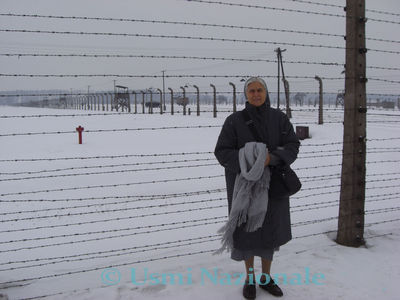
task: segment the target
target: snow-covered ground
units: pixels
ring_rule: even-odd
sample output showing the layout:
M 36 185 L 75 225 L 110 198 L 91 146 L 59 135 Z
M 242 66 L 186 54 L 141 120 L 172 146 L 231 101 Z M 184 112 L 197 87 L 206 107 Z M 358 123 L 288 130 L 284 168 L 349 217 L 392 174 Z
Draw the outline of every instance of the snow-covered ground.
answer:
M 7 294 L 10 299 L 40 298 L 48 294 L 48 299 L 242 299 L 241 291 L 242 281 L 237 285 L 233 274 L 244 272 L 243 264 L 230 260 L 229 254 L 211 255 L 221 245 L 216 232 L 226 219 L 227 213 L 225 184 L 222 167 L 218 165 L 212 153 L 223 121 L 229 113 L 220 113 L 214 119 L 211 112 L 200 116 L 127 114 L 87 116 L 87 111 L 0 107 L 0 293 Z M 337 224 L 343 124 L 330 122 L 342 120 L 342 111 L 325 111 L 326 125 L 317 125 L 317 111 L 295 111 L 293 117 L 294 125 L 308 124 L 312 138 L 303 141 L 299 157 L 293 166 L 303 180 L 303 190 L 291 199 L 293 240 L 276 252 L 271 274 L 280 273 L 281 286 L 287 299 L 398 299 L 396 287 L 400 279 L 398 252 L 400 248 L 399 211 L 400 115 L 398 111 L 369 110 L 367 170 L 365 247 L 351 248 L 334 243 Z M 83 132 L 83 144 L 79 145 L 75 128 L 81 125 L 86 130 L 152 128 L 198 126 L 202 128 L 185 128 L 107 132 Z M 3 136 L 10 133 L 58 132 L 71 131 L 75 133 Z M 76 115 L 59 117 L 7 118 L 3 116 L 62 115 Z M 269 299 L 273 297 L 258 289 L 257 299 Z M 261 271 L 260 262 L 256 259 L 256 273 Z

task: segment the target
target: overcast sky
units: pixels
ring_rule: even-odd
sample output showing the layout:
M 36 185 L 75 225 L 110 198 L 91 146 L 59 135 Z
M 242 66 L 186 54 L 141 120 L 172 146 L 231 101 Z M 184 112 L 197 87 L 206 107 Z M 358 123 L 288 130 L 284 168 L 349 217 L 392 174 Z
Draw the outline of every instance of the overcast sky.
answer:
M 346 42 L 340 37 L 269 31 L 151 23 L 60 19 L 0 16 L 0 29 L 100 32 L 223 38 L 275 42 L 279 44 L 249 43 L 141 37 L 20 33 L 0 32 L 1 54 L 20 54 L 24 53 L 45 54 L 167 55 L 238 58 L 276 59 L 275 49 L 279 46 L 287 51 L 283 53 L 284 61 L 299 61 L 345 63 L 345 49 L 333 49 L 292 46 L 282 43 L 292 43 L 344 47 Z M 345 18 L 268 9 L 262 9 L 202 3 L 180 0 L 24 0 L 1 0 L 0 14 L 31 14 L 61 16 L 121 18 L 165 21 L 171 21 L 248 26 L 284 30 L 306 31 L 345 35 Z M 66 57 L 12 57 L 0 56 L 1 74 L 86 74 L 160 75 L 164 69 L 166 75 L 277 75 L 277 63 L 173 59 L 137 58 L 88 58 Z M 0 90 L 5 91 L 25 89 L 41 90 L 46 89 L 61 89 L 77 91 L 87 91 L 89 85 L 91 91 L 112 89 L 115 82 L 133 89 L 162 88 L 162 78 L 115 78 L 111 77 L 81 78 L 44 78 L 6 77 L 0 76 Z M 344 15 L 342 8 L 308 4 L 290 0 L 266 0 L 250 1 L 224 0 L 227 2 Z M 286 76 L 305 76 L 342 77 L 343 66 L 284 63 Z M 228 83 L 233 81 L 240 88 L 240 78 L 166 78 L 166 87 L 177 89 L 184 84 L 197 85 L 204 91 L 211 91 L 210 83 L 215 84 L 220 91 L 231 89 Z M 367 24 L 367 37 L 400 41 L 400 24 L 391 24 L 369 20 Z M 366 59 L 369 66 L 400 68 L 399 54 L 390 54 L 370 51 Z M 367 8 L 400 14 L 400 0 L 367 0 Z M 372 93 L 400 93 L 400 84 L 374 81 L 368 81 L 368 91 Z M 292 91 L 318 91 L 318 82 L 312 79 L 294 78 L 289 80 Z M 368 69 L 367 76 L 400 81 L 400 71 Z M 367 48 L 400 51 L 399 43 L 380 42 L 367 40 Z M 344 88 L 344 80 L 324 80 L 325 91 L 334 92 Z M 400 16 L 367 12 L 369 18 L 388 20 L 400 23 Z M 310 1 L 345 6 L 345 0 L 312 0 Z M 266 78 L 271 91 L 276 91 L 276 78 Z

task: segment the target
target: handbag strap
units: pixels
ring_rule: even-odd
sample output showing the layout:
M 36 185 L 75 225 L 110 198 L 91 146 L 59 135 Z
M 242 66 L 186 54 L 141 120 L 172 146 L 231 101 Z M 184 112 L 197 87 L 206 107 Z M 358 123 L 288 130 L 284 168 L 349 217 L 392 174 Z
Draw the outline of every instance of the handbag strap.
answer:
M 246 124 L 249 128 L 257 142 L 262 142 L 262 141 L 253 121 L 250 116 L 246 109 L 243 109 L 242 112 L 242 114 L 244 118 Z

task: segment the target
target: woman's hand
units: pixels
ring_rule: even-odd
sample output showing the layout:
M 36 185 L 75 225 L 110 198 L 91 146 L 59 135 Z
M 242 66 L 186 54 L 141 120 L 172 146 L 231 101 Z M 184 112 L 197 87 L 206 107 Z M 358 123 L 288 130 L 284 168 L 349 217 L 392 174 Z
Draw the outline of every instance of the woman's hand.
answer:
M 267 153 L 267 156 L 265 161 L 264 166 L 268 166 L 270 162 L 271 158 L 269 153 Z

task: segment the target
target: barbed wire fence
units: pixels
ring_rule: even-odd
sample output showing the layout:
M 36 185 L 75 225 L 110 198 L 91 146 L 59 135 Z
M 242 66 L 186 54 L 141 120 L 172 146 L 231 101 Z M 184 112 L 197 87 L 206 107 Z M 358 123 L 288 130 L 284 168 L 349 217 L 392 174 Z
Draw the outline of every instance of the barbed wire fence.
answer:
M 1 290 L 23 287 L 31 282 L 73 276 L 113 268 L 213 253 L 219 247 L 220 235 L 203 233 L 214 232 L 227 220 L 226 190 L 223 183 L 223 174 L 211 151 L 158 153 L 56 157 L 13 157 L 0 160 L 0 184 L 11 186 L 0 194 L 0 212 L 2 254 L 13 254 L 0 261 L 0 273 L 9 275 L 0 282 Z M 303 182 L 303 190 L 293 198 L 291 210 L 295 221 L 292 225 L 295 231 L 294 239 L 304 239 L 336 232 L 321 230 L 319 224 L 330 224 L 333 228 L 338 217 L 331 213 L 339 204 L 341 158 L 352 153 L 342 153 L 343 141 L 315 144 L 304 140 L 298 161 L 308 161 L 295 168 Z M 0 101 L 24 97 L 34 99 L 29 105 L 91 111 L 103 111 L 103 113 L 53 113 L 18 115 L 1 115 L 0 120 L 5 122 L 22 119 L 32 120 L 49 118 L 116 117 L 131 114 L 153 114 L 152 97 L 159 93 L 160 112 L 173 114 L 175 110 L 164 108 L 162 89 L 132 88 L 127 94 L 130 102 L 118 103 L 115 91 L 89 93 L 81 92 L 67 93 L 0 93 Z M 9 18 L 57 20 L 62 19 L 71 20 L 176 25 L 200 28 L 213 28 L 290 33 L 313 37 L 320 36 L 335 39 L 335 44 L 298 43 L 196 36 L 105 32 L 76 32 L 68 30 L 34 30 L 7 28 L 0 31 L 9 34 L 107 36 L 130 38 L 138 37 L 163 40 L 192 40 L 244 44 L 263 44 L 344 51 L 345 47 L 335 45 L 345 36 L 339 34 L 288 29 L 188 22 L 81 16 L 67 16 L 0 13 L 0 17 Z M 367 205 L 368 227 L 400 221 L 396 202 L 400 193 L 399 187 L 400 173 L 387 171 L 367 174 Z M 134 55 L 83 53 L 56 54 L 44 53 L 2 52 L 0 56 L 8 58 L 85 59 L 132 59 L 274 63 L 278 60 L 233 57 L 178 55 Z M 231 92 L 223 85 L 219 91 L 211 91 L 210 86 L 203 86 L 201 92 L 185 91 L 196 86 L 184 84 L 171 90 L 169 106 L 176 101 L 181 102 L 182 110 L 187 96 L 187 105 L 195 110 L 196 96 L 203 95 L 202 107 L 210 108 L 213 102 L 218 104 L 218 112 L 227 114 L 237 110 L 233 98 L 244 93 L 236 91 L 236 85 Z M 140 78 L 217 79 L 247 78 L 252 74 L 181 74 L 177 75 L 121 74 L 53 74 L 15 73 L 0 73 L 0 78 Z M 235 6 L 248 9 L 277 11 L 345 19 L 343 12 L 337 12 L 343 6 L 310 1 L 290 0 L 294 2 L 334 9 L 335 13 L 326 13 L 315 10 L 289 9 L 215 1 L 190 0 L 201 5 L 222 6 Z M 369 123 L 392 124 L 397 127 L 399 116 L 394 110 L 398 93 L 371 93 L 371 106 L 390 109 L 390 113 L 386 110 L 368 112 Z M 399 137 L 368 139 L 369 166 L 389 166 L 400 161 L 395 155 L 400 151 L 389 143 Z M 159 173 L 156 178 L 132 182 L 95 184 L 69 185 L 53 185 L 54 180 L 148 173 Z M 175 132 L 179 130 L 218 130 L 222 124 L 208 125 L 86 129 L 86 134 L 123 133 L 158 131 Z M 316 124 L 315 109 L 317 93 L 306 101 L 308 91 L 298 90 L 292 100 L 296 105 L 291 109 L 298 114 L 294 125 Z M 326 111 L 331 114 L 325 124 L 343 123 L 343 109 L 338 97 L 337 84 L 323 94 L 332 98 Z M 0 139 L 22 139 L 30 136 L 65 135 L 77 133 L 69 130 L 52 131 L 12 130 L 1 131 Z M 344 68 L 344 62 L 309 60 L 287 60 L 285 64 L 338 68 L 339 72 Z M 372 74 L 369 80 L 377 84 L 397 85 L 400 81 L 374 76 L 372 72 L 379 70 L 390 72 L 400 71 L 399 66 L 368 66 Z M 367 49 L 380 55 L 399 55 L 400 51 L 385 49 L 385 44 L 397 45 L 400 41 L 368 36 L 369 41 L 384 43 L 381 47 Z M 165 194 L 150 193 L 133 187 L 146 186 L 150 192 L 154 185 L 172 185 L 175 190 Z M 87 290 L 76 289 L 36 295 L 29 298 L 34 299 L 73 294 Z M 316 81 L 314 74 L 285 76 L 290 80 Z M 182 189 L 182 181 L 190 187 L 205 182 L 210 183 L 210 189 Z M 368 18 L 372 22 L 395 26 L 400 23 L 389 19 Z M 321 76 L 323 81 L 344 83 L 344 76 L 333 77 Z M 366 10 L 370 13 L 398 17 L 400 14 L 378 10 Z M 318 210 L 318 218 L 305 217 L 301 214 Z M 215 113 L 216 109 L 196 109 L 198 113 Z M 65 254 L 71 245 L 86 245 Z M 317 158 L 324 158 L 326 165 L 312 163 Z M 115 239 L 121 241 L 118 247 L 106 242 Z M 43 256 L 40 251 L 51 249 L 54 254 Z M 266 78 L 277 79 L 277 75 L 263 74 Z M 69 166 L 75 161 L 88 163 Z M 152 243 L 140 236 L 152 237 Z M 217 170 L 212 175 L 203 170 Z M 186 171 L 178 176 L 173 174 L 181 170 Z M 79 191 L 85 192 L 85 196 L 77 196 Z M 133 247 L 131 242 L 133 238 L 138 240 Z M 303 228 L 310 228 L 305 235 Z M 22 187 L 16 189 L 14 183 Z M 383 98 L 389 101 L 376 101 Z

